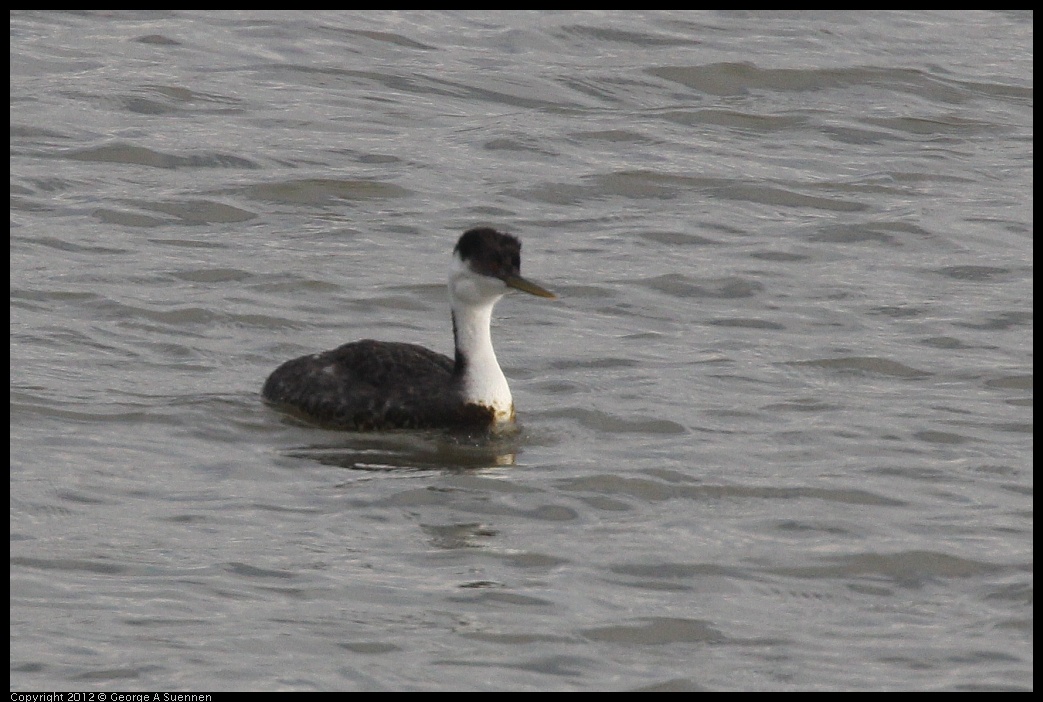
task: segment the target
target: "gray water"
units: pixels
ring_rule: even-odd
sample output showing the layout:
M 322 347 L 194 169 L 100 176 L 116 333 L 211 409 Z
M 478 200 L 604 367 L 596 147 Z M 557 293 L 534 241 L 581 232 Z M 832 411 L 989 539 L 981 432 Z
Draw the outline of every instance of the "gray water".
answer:
M 1032 689 L 1032 341 L 1033 17 L 1031 13 L 377 12 L 140 12 L 11 14 L 11 688 L 98 690 L 318 689 L 323 690 Z M 283 360 L 368 336 L 452 350 L 444 281 L 456 236 L 479 223 L 512 231 L 524 241 L 522 272 L 559 293 L 558 302 L 514 295 L 498 304 L 493 336 L 519 412 L 520 431 L 491 441 L 422 434 L 355 435 L 310 428 L 263 405 L 262 381 Z

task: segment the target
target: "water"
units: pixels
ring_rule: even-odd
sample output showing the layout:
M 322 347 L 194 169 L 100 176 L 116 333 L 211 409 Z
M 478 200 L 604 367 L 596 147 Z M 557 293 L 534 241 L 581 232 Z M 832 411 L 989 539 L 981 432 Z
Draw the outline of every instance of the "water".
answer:
M 11 27 L 11 689 L 470 689 L 1032 689 L 1032 25 L 1032 13 L 360 13 L 172 12 L 13 13 Z M 354 435 L 303 427 L 261 404 L 259 387 L 282 360 L 367 336 L 452 350 L 444 285 L 449 252 L 461 230 L 481 223 L 505 228 L 524 240 L 522 272 L 561 294 L 558 302 L 512 295 L 498 305 L 493 336 L 518 407 L 522 431 L 492 443 L 432 434 Z

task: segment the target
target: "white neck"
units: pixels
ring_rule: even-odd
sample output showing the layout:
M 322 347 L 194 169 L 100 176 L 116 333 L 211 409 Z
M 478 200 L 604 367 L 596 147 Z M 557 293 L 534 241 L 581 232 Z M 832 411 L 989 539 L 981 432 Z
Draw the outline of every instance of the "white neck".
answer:
M 506 379 L 498 363 L 492 343 L 490 328 L 493 307 L 507 289 L 501 281 L 474 273 L 458 260 L 451 274 L 449 286 L 458 366 L 463 363 L 462 387 L 465 401 L 489 407 L 495 411 L 497 422 L 511 421 L 514 416 L 513 399 Z

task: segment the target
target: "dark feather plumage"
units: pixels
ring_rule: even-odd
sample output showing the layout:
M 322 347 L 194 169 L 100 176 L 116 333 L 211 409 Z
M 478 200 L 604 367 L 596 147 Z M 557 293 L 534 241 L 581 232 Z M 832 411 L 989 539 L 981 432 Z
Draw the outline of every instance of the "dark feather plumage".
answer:
M 486 425 L 493 421 L 490 409 L 464 403 L 459 383 L 454 374 L 454 359 L 414 344 L 365 340 L 346 344 L 334 350 L 289 360 L 274 371 L 263 386 L 263 395 L 268 401 L 294 410 L 311 420 L 330 427 L 360 430 Z

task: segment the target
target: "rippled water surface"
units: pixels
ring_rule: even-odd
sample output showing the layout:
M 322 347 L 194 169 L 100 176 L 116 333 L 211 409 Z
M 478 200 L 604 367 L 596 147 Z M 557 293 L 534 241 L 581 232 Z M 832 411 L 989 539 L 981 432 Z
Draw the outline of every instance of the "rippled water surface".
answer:
M 628 690 L 637 689 L 1032 689 L 1032 310 L 1033 16 L 1029 13 L 474 12 L 12 13 L 11 18 L 11 688 L 16 689 Z M 519 410 L 520 432 L 491 440 L 424 434 L 355 435 L 310 428 L 264 406 L 258 389 L 280 361 L 368 336 L 452 350 L 444 281 L 455 237 L 477 223 L 505 228 L 524 240 L 523 272 L 561 294 L 558 302 L 514 295 L 498 304 L 493 336 Z

